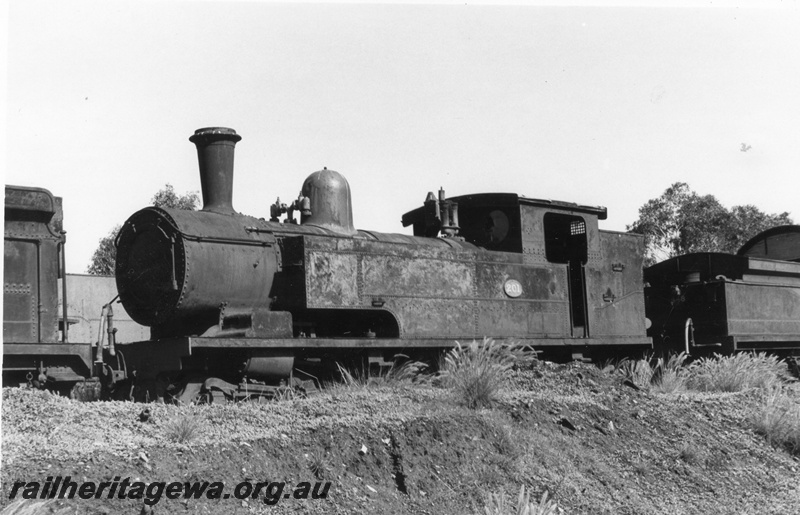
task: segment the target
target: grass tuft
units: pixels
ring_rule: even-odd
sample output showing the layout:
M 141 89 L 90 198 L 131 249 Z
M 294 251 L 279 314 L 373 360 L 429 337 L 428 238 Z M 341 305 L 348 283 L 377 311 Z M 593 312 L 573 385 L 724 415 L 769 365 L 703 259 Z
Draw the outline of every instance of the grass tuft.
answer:
M 306 456 L 309 460 L 308 467 L 309 471 L 319 480 L 324 480 L 326 473 L 330 470 L 323 452 L 313 452 Z
M 750 415 L 750 420 L 757 432 L 765 436 L 770 443 L 787 449 L 792 453 L 800 455 L 800 405 L 779 388 L 774 388 L 764 393 L 763 407 Z
M 683 352 L 677 355 L 671 355 L 667 358 L 660 357 L 656 359 L 651 357 L 635 360 L 623 359 L 616 367 L 619 373 L 639 387 L 645 389 L 650 389 L 659 393 L 679 393 L 685 390 L 687 371 L 684 364 L 689 356 Z
M 657 359 L 654 367 L 654 371 L 650 381 L 652 389 L 658 393 L 671 394 L 679 393 L 685 390 L 687 375 L 687 370 L 684 364 L 688 357 L 684 351 L 676 355 L 670 355 L 666 360 L 662 357 Z
M 372 386 L 396 386 L 411 383 L 420 383 L 425 382 L 429 368 L 427 364 L 417 361 L 404 361 L 403 363 L 395 362 L 391 367 L 377 372 L 373 372 L 366 368 L 361 370 L 349 370 L 338 363 L 336 364 L 341 379 L 341 383 L 337 383 L 332 386 L 342 386 L 350 388 L 364 388 Z
M 493 406 L 498 394 L 510 378 L 510 371 L 516 364 L 536 360 L 536 353 L 529 347 L 516 343 L 505 343 L 496 341 L 490 338 L 484 338 L 482 342 L 474 340 L 466 346 L 456 341 L 456 347 L 447 353 L 440 373 L 440 377 L 444 386 L 452 389 L 461 403 L 471 409 Z
M 790 378 L 786 363 L 775 356 L 762 353 L 741 353 L 728 356 L 715 355 L 708 358 L 703 358 L 686 365 L 689 355 L 682 353 L 656 359 L 651 357 L 636 360 L 625 359 L 615 366 L 617 371 L 640 388 L 667 394 L 681 393 L 687 389 L 705 392 L 736 392 L 751 388 L 769 389 L 781 384 Z
M 696 466 L 701 465 L 704 461 L 702 454 L 698 448 L 692 445 L 686 444 L 681 450 L 679 454 L 679 458 L 683 461 L 690 465 Z
M 484 511 L 486 515 L 554 515 L 560 512 L 557 503 L 548 498 L 548 491 L 544 492 L 538 503 L 530 500 L 530 493 L 525 491 L 525 486 L 522 485 L 517 500 L 516 507 L 512 507 L 504 492 L 497 494 L 489 494 L 489 499 Z
M 789 378 L 787 365 L 777 357 L 763 353 L 740 353 L 728 356 L 723 356 L 716 354 L 710 358 L 702 358 L 689 365 L 687 385 L 693 390 L 706 391 L 737 392 L 750 388 L 770 389 L 779 385 Z
M 0 515 L 65 515 L 74 513 L 78 513 L 78 508 L 73 509 L 68 507 L 57 508 L 56 501 L 52 500 L 45 501 L 17 500 L 4 508 L 0 513 Z
M 169 441 L 181 444 L 189 444 L 199 436 L 201 432 L 201 420 L 199 416 L 190 414 L 180 414 L 169 420 L 165 425 L 166 437 Z
M 650 364 L 650 358 L 634 360 L 625 358 L 616 364 L 616 371 L 637 386 L 641 388 L 647 388 L 653 376 L 653 370 Z

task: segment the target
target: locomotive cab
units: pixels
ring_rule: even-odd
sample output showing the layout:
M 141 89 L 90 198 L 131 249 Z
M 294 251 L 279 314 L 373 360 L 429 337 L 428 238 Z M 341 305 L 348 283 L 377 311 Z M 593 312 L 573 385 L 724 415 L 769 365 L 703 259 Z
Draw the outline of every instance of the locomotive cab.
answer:
M 550 305 L 541 316 L 548 329 L 539 337 L 562 338 L 562 343 L 579 346 L 601 343 L 623 345 L 630 343 L 648 345 L 648 339 L 640 337 L 645 331 L 641 273 L 643 242 L 640 236 L 600 230 L 597 221 L 607 219 L 606 208 L 551 200 L 529 198 L 515 194 L 497 193 L 468 195 L 446 198 L 441 191 L 438 203 L 456 205 L 459 223 L 458 237 L 487 251 L 518 254 L 529 274 L 536 270 L 540 276 L 533 286 L 535 299 L 550 301 Z M 412 225 L 416 236 L 431 236 L 431 230 L 444 215 L 433 220 L 428 199 L 425 206 L 406 213 L 402 220 L 405 226 Z M 540 287 L 546 275 L 550 283 L 547 288 Z

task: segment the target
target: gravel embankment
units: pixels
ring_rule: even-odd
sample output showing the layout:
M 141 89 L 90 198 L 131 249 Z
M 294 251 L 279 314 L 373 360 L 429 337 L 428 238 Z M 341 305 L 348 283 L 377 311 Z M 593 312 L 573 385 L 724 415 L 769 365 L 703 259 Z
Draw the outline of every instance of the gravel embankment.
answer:
M 373 387 L 329 390 L 310 398 L 278 402 L 183 407 L 112 402 L 80 403 L 43 392 L 10 388 L 3 391 L 2 420 L 2 503 L 8 503 L 9 486 L 16 480 L 34 481 L 52 475 L 67 475 L 84 480 L 103 481 L 117 475 L 143 481 L 222 481 L 227 486 L 246 480 L 286 481 L 290 484 L 318 479 L 332 482 L 328 500 L 287 500 L 269 507 L 259 500 L 161 500 L 154 513 L 465 513 L 482 513 L 488 494 L 505 490 L 513 500 L 523 484 L 538 498 L 546 490 L 565 513 L 608 514 L 702 513 L 706 514 L 755 513 L 797 514 L 800 510 L 800 458 L 769 444 L 751 425 L 748 418 L 763 400 L 759 391 L 722 394 L 655 395 L 623 385 L 619 377 L 582 364 L 560 365 L 541 363 L 531 369 L 513 372 L 510 385 L 494 408 L 474 411 L 458 406 L 447 391 L 427 386 Z M 68 513 L 140 513 L 142 500 L 120 499 L 67 500 Z M 175 427 L 184 420 L 197 430 L 187 442 L 176 442 Z M 144 423 L 139 415 L 146 406 L 152 413 Z M 800 402 L 798 386 L 788 391 Z

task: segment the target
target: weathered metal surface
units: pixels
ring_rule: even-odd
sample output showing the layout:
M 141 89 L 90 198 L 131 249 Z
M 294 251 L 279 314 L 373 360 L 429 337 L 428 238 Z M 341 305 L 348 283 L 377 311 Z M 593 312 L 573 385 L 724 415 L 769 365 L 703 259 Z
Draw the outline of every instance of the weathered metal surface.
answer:
M 642 270 L 644 243 L 643 238 L 636 235 L 604 231 L 600 231 L 601 259 L 588 262 L 586 266 L 586 283 L 589 320 L 589 334 L 594 337 L 633 335 L 645 334 L 645 312 Z
M 34 371 L 39 363 L 43 361 L 45 368 L 72 365 L 75 372 L 85 377 L 91 374 L 93 357 L 91 346 L 84 344 L 64 344 L 60 343 L 42 344 L 26 344 L 12 343 L 3 341 L 3 370 L 7 372 L 12 371 Z
M 386 307 L 396 313 L 401 326 L 402 335 L 412 335 L 420 337 L 431 337 L 438 336 L 454 338 L 472 338 L 475 334 L 475 304 L 465 299 L 445 299 L 414 297 L 406 297 L 404 298 L 388 298 Z
M 475 263 L 470 261 L 423 258 L 415 258 L 411 252 L 405 255 L 384 255 L 364 254 L 362 260 L 364 291 L 366 295 L 387 295 L 424 298 L 431 297 L 442 299 L 466 299 L 472 297 L 475 283 Z
M 141 367 L 148 368 L 147 363 L 159 370 L 181 370 L 181 359 L 200 354 L 206 350 L 219 350 L 224 352 L 235 349 L 249 349 L 255 352 L 266 349 L 275 352 L 293 349 L 299 351 L 308 351 L 330 349 L 342 350 L 387 349 L 397 350 L 408 349 L 451 349 L 454 345 L 454 340 L 449 337 L 432 338 L 418 337 L 388 338 L 369 339 L 365 338 L 272 338 L 268 339 L 180 337 L 164 339 L 157 342 L 150 341 L 136 342 L 123 346 L 123 351 L 127 351 L 126 359 L 135 364 L 132 368 Z M 513 340 L 539 347 L 566 347 L 575 344 L 574 339 L 559 337 L 540 337 L 522 338 L 514 337 Z M 642 337 L 619 337 L 613 344 L 617 345 L 642 345 Z M 608 345 L 608 341 L 600 338 L 587 338 L 581 340 L 581 345 L 592 346 Z M 162 363 L 154 358 L 159 355 L 166 359 Z
M 776 339 L 800 340 L 800 287 L 786 287 L 775 285 L 766 285 L 742 283 L 726 281 L 724 285 L 725 303 L 727 310 L 727 333 L 741 338 L 755 336 L 772 336 Z
M 39 249 L 35 242 L 13 241 L 6 240 L 4 248 L 5 259 L 4 268 L 4 287 L 3 308 L 4 316 L 3 337 L 4 341 L 36 343 L 42 341 L 55 341 L 55 333 L 40 335 L 38 306 L 41 293 L 45 304 L 53 303 L 52 292 L 40 292 L 38 274 Z
M 232 204 L 234 148 L 236 143 L 242 139 L 233 129 L 219 127 L 198 129 L 189 139 L 196 145 L 197 149 L 203 200 L 204 204 L 202 209 L 206 211 L 224 214 L 235 214 Z
M 548 300 L 567 300 L 567 295 L 564 286 L 566 279 L 565 271 L 560 267 L 556 267 L 536 265 L 526 265 L 517 262 L 503 263 L 480 261 L 477 266 L 477 295 L 484 298 L 509 299 L 504 290 L 505 282 L 510 279 L 519 281 L 521 288 L 521 293 L 517 298 L 521 300 L 529 299 Z M 478 258 L 484 258 L 483 254 Z
M 278 269 L 275 235 L 268 232 L 246 231 L 257 220 L 239 215 L 229 216 L 206 212 L 185 211 L 174 209 L 146 208 L 133 215 L 125 224 L 120 232 L 117 257 L 117 286 L 123 303 L 133 319 L 141 324 L 150 326 L 197 317 L 205 317 L 223 307 L 268 307 L 273 278 Z M 198 327 L 182 327 L 186 332 Z
M 15 186 L 6 186 L 5 188 L 5 210 L 10 211 L 19 210 L 31 212 L 38 219 L 48 222 L 59 209 L 55 198 L 47 189 Z M 19 215 L 10 217 L 12 220 L 19 221 L 21 217 Z
M 762 232 L 752 238 L 747 242 L 738 250 L 737 254 L 742 256 L 789 261 L 800 261 L 800 225 L 787 225 L 772 228 Z
M 478 317 L 478 327 L 476 333 L 480 335 L 490 335 L 494 337 L 516 337 L 520 335 L 537 338 L 562 338 L 570 336 L 569 325 L 568 302 L 564 300 L 547 301 L 535 300 L 520 301 L 514 300 L 484 300 L 479 302 Z
M 359 256 L 352 254 L 348 254 L 328 252 L 317 252 L 309 251 L 306 255 L 306 284 L 307 308 L 314 308 L 354 306 L 359 306 L 358 281 L 358 268 Z
M 535 204 L 523 204 L 521 211 L 521 221 L 523 249 L 522 250 L 527 262 L 536 263 L 549 263 L 547 255 L 549 244 L 545 235 L 546 217 L 550 215 L 573 217 L 582 220 L 585 224 L 586 246 L 587 260 L 592 261 L 599 259 L 601 254 L 599 233 L 597 216 L 590 213 L 586 213 L 582 210 L 557 209 L 553 207 L 542 207 Z
M 337 172 L 326 168 L 310 175 L 304 182 L 300 193 L 310 200 L 310 215 L 304 216 L 300 219 L 304 225 L 317 226 L 342 235 L 351 236 L 355 235 L 356 231 L 353 225 L 351 193 L 349 184 L 345 178 Z
M 262 355 L 249 358 L 244 365 L 243 371 L 243 375 L 249 379 L 265 380 L 286 378 L 290 376 L 294 365 L 294 356 L 271 353 L 267 356 Z
M 62 224 L 61 202 L 48 191 L 40 188 L 6 186 L 5 226 L 4 245 L 3 341 L 11 343 L 53 343 L 59 340 L 58 322 L 59 318 L 58 303 L 59 249 L 66 239 L 60 229 Z
M 391 311 L 398 318 L 403 336 L 441 336 L 478 338 L 487 335 L 502 337 L 514 335 L 566 336 L 569 313 L 565 270 L 559 266 L 524 265 L 519 254 L 444 249 L 409 245 L 388 245 L 383 242 L 340 240 L 305 237 L 307 255 L 305 277 L 308 307 L 331 308 L 371 306 L 374 299 L 381 299 L 380 307 Z M 508 280 L 518 281 L 521 288 L 519 296 L 512 299 L 503 290 Z
M 721 350 L 732 351 L 743 349 L 775 349 L 800 348 L 800 263 L 766 260 L 726 254 L 700 253 L 674 258 L 644 269 L 649 286 L 646 290 L 647 315 L 654 322 L 650 332 L 656 337 L 669 339 L 668 347 L 683 348 L 686 344 L 681 333 L 686 319 L 691 318 L 694 329 L 694 343 L 698 345 L 722 344 Z
M 759 259 L 750 257 L 746 263 L 747 272 L 754 274 L 761 274 L 767 276 L 767 274 L 774 274 L 775 277 L 784 277 L 793 274 L 795 279 L 800 277 L 800 263 L 784 261 L 777 261 L 770 259 Z

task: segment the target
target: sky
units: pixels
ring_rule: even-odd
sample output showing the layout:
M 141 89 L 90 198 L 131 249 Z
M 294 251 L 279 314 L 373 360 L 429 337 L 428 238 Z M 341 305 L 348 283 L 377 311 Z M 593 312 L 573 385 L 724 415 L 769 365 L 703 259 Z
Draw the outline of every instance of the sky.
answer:
M 152 196 L 169 182 L 180 193 L 200 190 L 196 149 L 187 139 L 198 127 L 233 127 L 242 137 L 236 148 L 233 205 L 238 212 L 268 219 L 270 203 L 295 199 L 306 176 L 325 167 L 341 172 L 350 181 L 356 228 L 384 232 L 412 232 L 400 224 L 402 214 L 421 205 L 428 192 L 444 188 L 448 196 L 485 192 L 514 192 L 525 196 L 605 206 L 609 215 L 600 228 L 622 231 L 637 218 L 639 207 L 679 180 L 700 194 L 713 194 L 726 207 L 750 203 L 769 213 L 789 212 L 800 223 L 797 181 L 800 159 L 800 10 L 795 3 L 690 2 L 653 4 L 502 5 L 465 3 L 335 4 L 290 4 L 224 1 L 64 1 L 10 0 L 3 15 L 8 35 L 3 69 L 6 124 L 1 135 L 6 184 L 44 187 L 64 199 L 68 272 L 84 273 L 99 240 L 138 209 L 149 205 Z

